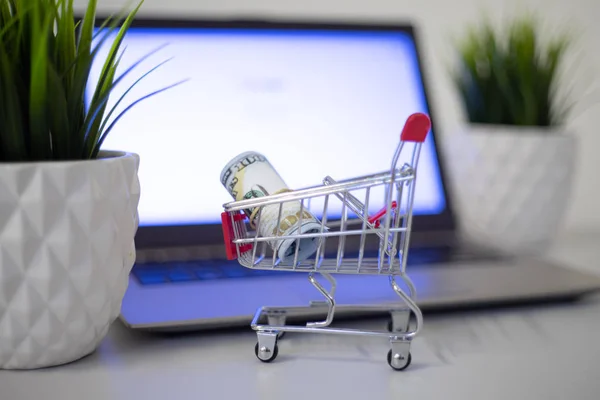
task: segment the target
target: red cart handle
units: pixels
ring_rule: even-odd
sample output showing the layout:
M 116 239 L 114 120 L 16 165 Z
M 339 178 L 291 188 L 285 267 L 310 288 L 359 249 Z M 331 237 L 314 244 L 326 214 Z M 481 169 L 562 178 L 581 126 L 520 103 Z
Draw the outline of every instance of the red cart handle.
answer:
M 401 134 L 401 140 L 406 141 L 423 143 L 424 142 L 431 127 L 431 123 L 430 119 L 426 114 L 420 113 L 414 113 L 408 117 Z

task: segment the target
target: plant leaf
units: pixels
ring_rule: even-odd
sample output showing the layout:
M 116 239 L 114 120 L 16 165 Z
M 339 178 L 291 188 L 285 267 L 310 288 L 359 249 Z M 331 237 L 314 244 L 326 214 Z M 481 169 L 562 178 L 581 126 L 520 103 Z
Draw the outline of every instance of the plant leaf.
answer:
M 47 14 L 43 14 L 39 7 L 34 7 L 32 17 L 31 68 L 29 102 L 29 126 L 32 144 L 31 151 L 32 156 L 41 160 L 51 158 L 51 142 L 48 127 L 46 123 L 47 115 L 46 103 L 47 89 L 48 49 L 48 37 L 46 33 L 50 27 L 51 17 Z
M 51 133 L 53 154 L 53 158 L 63 160 L 71 158 L 70 149 L 70 141 L 71 135 L 69 129 L 67 98 L 61 77 L 52 65 L 48 65 L 48 89 L 47 108 L 49 112 L 49 129 Z
M 0 160 L 5 161 L 13 161 L 22 159 L 26 157 L 26 151 L 25 142 L 23 136 L 23 127 L 21 117 L 22 113 L 20 107 L 20 102 L 13 100 L 19 96 L 19 92 L 15 82 L 12 78 L 15 74 L 14 67 L 11 63 L 11 59 L 5 48 L 1 34 L 0 37 Z
M 137 84 L 151 73 L 165 64 L 172 59 L 168 59 L 163 61 L 145 73 L 132 84 L 115 103 L 109 112 L 106 116 L 102 124 L 99 129 L 99 131 L 103 131 L 105 127 L 115 110 L 125 97 Z M 115 83 L 115 87 L 120 80 L 124 77 L 144 60 L 165 46 L 160 46 L 160 47 L 147 54 L 127 69 L 118 79 Z
M 102 134 L 96 145 L 93 150 L 93 157 L 96 157 L 104 141 L 117 122 L 131 109 L 139 103 L 147 99 L 181 84 L 187 81 L 189 79 L 185 79 L 175 83 L 152 92 L 138 99 L 132 103 L 121 112 Z
M 141 1 L 135 9 L 131 11 L 121 26 L 113 42 L 103 66 L 91 103 L 101 105 L 100 111 L 103 116 L 107 102 L 98 102 L 99 98 L 112 91 L 114 86 L 113 82 L 117 66 L 118 50 L 121 45 L 125 35 L 142 4 Z M 99 129 L 101 123 L 101 119 L 95 118 L 92 124 L 84 136 L 84 147 L 83 151 L 87 154 L 92 152 L 94 147 L 95 142 L 99 139 L 100 135 Z
M 557 39 L 545 45 L 540 40 L 539 23 L 535 16 L 526 14 L 512 20 L 504 33 L 494 30 L 488 21 L 480 28 L 468 27 L 463 40 L 456 45 L 459 58 L 459 71 L 451 73 L 452 78 L 470 122 L 477 123 L 536 126 L 547 126 L 556 124 L 563 120 L 572 104 L 567 104 L 559 95 L 558 71 L 568 49 L 569 37 L 565 35 L 559 35 Z
M 105 116 L 108 101 L 116 87 L 132 72 L 139 62 L 130 67 L 121 75 L 116 76 L 125 50 L 121 51 L 123 40 L 144 0 L 130 12 L 123 10 L 115 17 L 111 16 L 102 22 L 100 28 L 96 27 L 96 17 L 97 0 L 90 0 L 82 18 L 76 22 L 73 7 L 73 0 L 0 0 L 0 162 L 85 159 L 97 156 L 97 151 L 117 120 L 128 110 L 145 98 L 150 97 L 178 84 L 156 91 L 135 102 L 109 124 L 110 119 L 127 94 L 147 75 L 161 66 L 164 62 L 147 71 L 130 86 Z M 97 65 L 101 69 L 98 82 L 90 82 L 90 74 Z M 107 54 L 102 53 L 106 43 L 110 43 Z M 141 58 L 148 58 L 159 49 Z M 87 108 L 88 99 L 92 100 Z

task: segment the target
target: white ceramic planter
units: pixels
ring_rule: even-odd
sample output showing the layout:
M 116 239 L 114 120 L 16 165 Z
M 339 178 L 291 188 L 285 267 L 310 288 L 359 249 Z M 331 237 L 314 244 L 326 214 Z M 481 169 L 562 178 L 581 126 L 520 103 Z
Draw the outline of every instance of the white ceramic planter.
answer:
M 452 140 L 447 161 L 451 164 L 454 181 L 454 188 L 462 230 L 469 238 L 513 254 L 536 254 L 545 250 L 552 242 L 558 230 L 562 226 L 571 196 L 577 149 L 576 138 L 562 129 L 553 129 L 500 126 L 470 125 L 467 129 Z
M 139 157 L 135 154 L 115 152 L 103 152 L 98 160 L 63 162 L 20 163 L 0 164 L 0 369 L 28 369 L 59 365 L 79 359 L 93 352 L 105 336 L 112 322 L 118 317 L 128 282 L 128 276 L 135 260 L 134 236 L 138 226 L 137 210 L 140 193 L 138 174 Z

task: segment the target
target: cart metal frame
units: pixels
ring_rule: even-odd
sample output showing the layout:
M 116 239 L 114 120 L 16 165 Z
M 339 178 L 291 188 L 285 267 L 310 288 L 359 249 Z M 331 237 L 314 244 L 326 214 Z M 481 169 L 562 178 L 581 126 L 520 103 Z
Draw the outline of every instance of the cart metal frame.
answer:
M 250 326 L 257 334 L 256 355 L 262 362 L 271 362 L 278 356 L 277 342 L 285 332 L 293 332 L 384 337 L 389 338 L 390 348 L 387 357 L 388 364 L 395 370 L 403 370 L 411 364 L 410 345 L 422 329 L 423 315 L 416 302 L 416 288 L 406 272 L 406 263 L 409 247 L 416 178 L 420 152 L 431 126 L 428 116 L 420 112 L 409 116 L 404 127 L 389 170 L 379 173 L 337 181 L 327 175 L 321 185 L 255 198 L 226 203 L 221 218 L 228 260 L 237 259 L 242 266 L 252 269 L 303 272 L 308 274 L 309 282 L 325 297 L 324 301 L 311 302 L 310 306 L 327 307 L 327 316 L 323 321 L 309 322 L 304 326 L 286 325 L 286 317 L 291 308 L 263 306 L 257 310 Z M 336 285 L 335 274 L 354 274 L 387 275 L 392 289 L 403 300 L 403 305 L 361 306 L 365 308 L 388 311 L 392 317 L 387 331 L 371 331 L 330 327 L 335 315 L 336 303 L 335 299 Z M 311 209 L 311 203 L 319 200 L 323 203 L 320 232 L 285 235 L 280 230 L 271 236 L 259 236 L 262 211 L 266 206 L 279 205 L 279 213 L 276 227 L 280 226 L 282 205 L 286 202 L 300 202 L 300 208 L 298 224 L 302 224 L 302 210 Z M 300 239 L 313 238 L 319 241 L 316 252 L 307 259 L 298 259 L 299 245 L 296 241 L 294 261 L 282 262 L 268 244 L 287 239 Z M 361 238 L 357 255 L 349 257 L 345 248 L 346 238 L 357 235 Z M 368 240 L 377 240 L 377 256 L 365 256 L 365 245 Z M 329 218 L 332 200 L 341 203 L 340 218 Z M 400 156 L 406 153 L 407 144 L 412 144 L 411 160 L 398 167 Z M 337 252 L 328 254 L 325 247 L 326 241 L 337 240 Z M 384 204 L 379 211 L 369 215 L 375 197 Z M 330 283 L 329 291 L 316 278 L 318 273 Z M 408 295 L 400 286 L 398 279 L 408 287 Z M 383 195 L 372 195 L 378 189 L 383 189 Z M 414 327 L 410 327 L 411 315 L 415 317 Z M 244 210 L 254 210 L 251 215 L 245 215 Z M 259 323 L 264 316 L 267 324 Z

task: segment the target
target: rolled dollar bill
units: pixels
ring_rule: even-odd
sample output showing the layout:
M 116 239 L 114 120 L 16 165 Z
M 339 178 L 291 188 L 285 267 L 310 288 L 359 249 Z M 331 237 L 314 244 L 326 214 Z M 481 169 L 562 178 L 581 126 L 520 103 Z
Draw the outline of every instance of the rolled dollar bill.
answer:
M 283 180 L 264 155 L 256 152 L 244 152 L 231 160 L 223 169 L 221 173 L 221 182 L 235 200 L 241 200 L 260 197 L 283 192 L 290 190 Z M 258 220 L 258 234 L 262 237 L 270 237 L 294 235 L 298 233 L 317 233 L 321 231 L 321 223 L 310 211 L 302 207 L 300 201 L 287 201 L 283 203 L 263 206 L 261 212 L 258 207 L 250 208 L 244 211 L 253 227 Z M 297 242 L 299 242 L 298 255 L 298 262 L 303 261 L 315 253 L 319 242 L 319 238 L 306 238 L 299 240 L 290 238 L 269 240 L 269 244 L 282 262 L 293 261 L 295 256 Z

